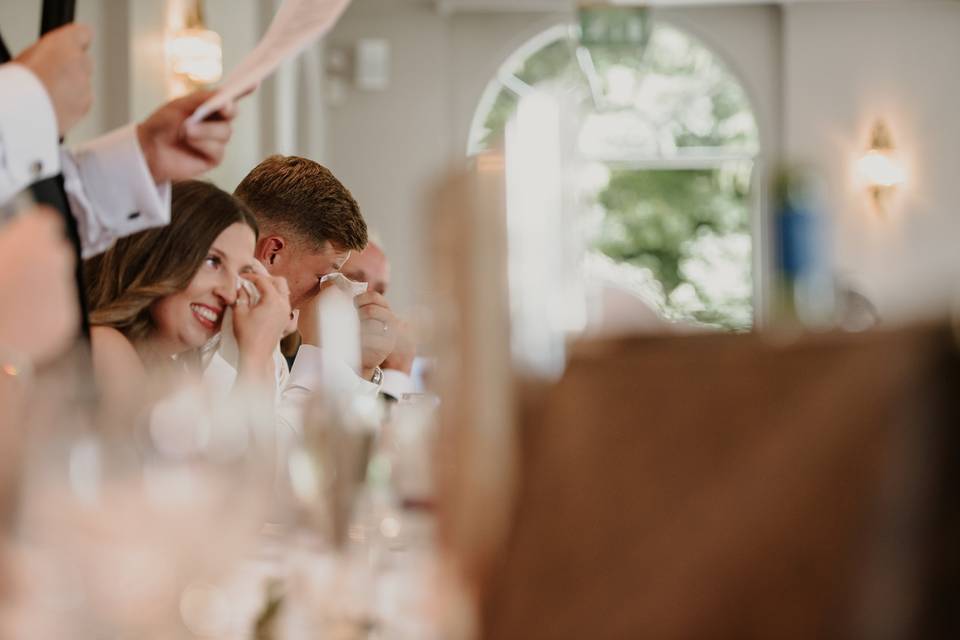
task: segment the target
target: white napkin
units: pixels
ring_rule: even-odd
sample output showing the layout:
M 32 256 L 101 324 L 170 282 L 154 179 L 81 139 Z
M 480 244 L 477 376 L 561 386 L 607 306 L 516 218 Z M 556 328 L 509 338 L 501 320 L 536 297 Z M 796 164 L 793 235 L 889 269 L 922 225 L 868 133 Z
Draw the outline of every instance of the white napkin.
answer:
M 355 297 L 364 293 L 368 290 L 368 283 L 364 283 L 352 281 L 340 272 L 334 272 L 321 277 L 320 282 L 321 285 L 328 281 L 332 282 L 342 292 L 352 297 Z

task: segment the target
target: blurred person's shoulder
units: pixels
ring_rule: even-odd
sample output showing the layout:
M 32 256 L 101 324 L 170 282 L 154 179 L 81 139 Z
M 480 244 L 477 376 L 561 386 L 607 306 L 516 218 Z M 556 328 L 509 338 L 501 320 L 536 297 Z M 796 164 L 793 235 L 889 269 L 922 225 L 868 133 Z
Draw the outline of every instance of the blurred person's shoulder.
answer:
M 142 379 L 146 373 L 143 363 L 130 340 L 115 328 L 104 326 L 92 326 L 91 331 L 91 339 L 94 369 L 101 380 L 127 380 Z

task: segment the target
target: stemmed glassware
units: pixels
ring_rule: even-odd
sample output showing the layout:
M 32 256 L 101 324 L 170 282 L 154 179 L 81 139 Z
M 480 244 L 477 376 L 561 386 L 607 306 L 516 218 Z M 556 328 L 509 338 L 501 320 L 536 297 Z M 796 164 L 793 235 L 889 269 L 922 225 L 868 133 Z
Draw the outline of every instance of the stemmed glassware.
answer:
M 89 399 L 70 398 L 48 416 L 49 424 L 36 425 L 22 482 L 20 508 L 14 548 L 33 584 L 22 589 L 22 601 L 12 625 L 20 638 L 95 638 L 112 637 L 161 638 L 230 637 L 236 611 L 216 589 L 217 577 L 235 565 L 255 544 L 272 495 L 275 467 L 274 428 L 271 401 L 255 393 L 212 394 L 196 383 L 182 381 L 165 391 L 160 402 L 132 403 L 136 408 L 109 417 L 97 414 Z
M 296 516 L 293 527 L 313 533 L 314 559 L 325 556 L 326 562 L 306 562 L 306 567 L 294 581 L 296 597 L 306 610 L 302 626 L 322 631 L 325 638 L 368 638 L 378 625 L 372 610 L 371 594 L 374 588 L 369 563 L 372 539 L 368 519 L 370 476 L 375 472 L 374 449 L 383 413 L 379 399 L 343 393 L 318 393 L 306 409 L 302 437 L 287 453 L 288 482 Z

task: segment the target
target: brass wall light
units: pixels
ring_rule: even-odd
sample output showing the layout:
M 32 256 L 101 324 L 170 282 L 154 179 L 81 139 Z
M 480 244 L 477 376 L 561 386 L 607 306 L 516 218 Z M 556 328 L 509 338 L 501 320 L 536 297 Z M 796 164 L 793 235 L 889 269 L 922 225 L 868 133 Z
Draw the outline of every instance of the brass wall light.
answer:
M 169 34 L 166 39 L 166 53 L 170 67 L 176 75 L 196 88 L 217 82 L 222 76 L 222 44 L 220 35 L 206 28 L 203 18 L 202 0 L 194 0 L 187 11 L 183 27 Z
M 883 122 L 879 122 L 874 126 L 870 147 L 857 163 L 857 172 L 868 189 L 875 207 L 880 215 L 886 215 L 890 199 L 897 188 L 906 182 L 906 171 L 902 162 L 896 153 L 889 130 Z

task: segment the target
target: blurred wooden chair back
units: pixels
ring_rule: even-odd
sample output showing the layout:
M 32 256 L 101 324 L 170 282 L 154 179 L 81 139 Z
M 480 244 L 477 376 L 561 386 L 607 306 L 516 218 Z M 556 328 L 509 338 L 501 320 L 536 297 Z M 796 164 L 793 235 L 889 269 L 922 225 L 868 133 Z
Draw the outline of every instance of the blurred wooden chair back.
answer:
M 946 329 L 935 328 L 865 335 L 826 335 L 778 346 L 757 335 L 629 339 L 583 345 L 571 360 L 566 376 L 540 400 L 528 402 L 522 428 L 518 495 L 508 540 L 495 565 L 481 607 L 482 636 L 489 639 L 720 638 L 763 639 L 960 637 L 958 531 L 955 512 L 959 450 L 955 428 L 960 426 L 960 364 L 953 335 Z

